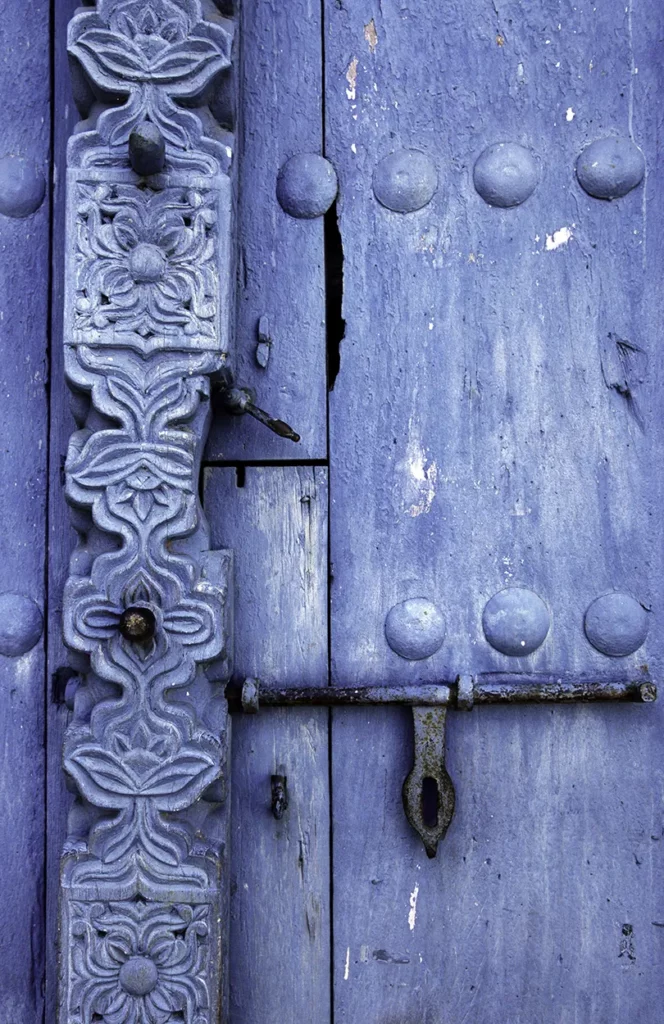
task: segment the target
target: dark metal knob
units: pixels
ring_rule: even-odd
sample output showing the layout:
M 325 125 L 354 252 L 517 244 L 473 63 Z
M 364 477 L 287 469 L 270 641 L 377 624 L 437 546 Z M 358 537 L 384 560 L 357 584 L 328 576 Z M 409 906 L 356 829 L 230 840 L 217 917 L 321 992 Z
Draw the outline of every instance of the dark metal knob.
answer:
M 156 626 L 156 622 L 154 614 L 149 608 L 133 606 L 125 609 L 120 618 L 119 629 L 124 638 L 133 642 L 146 642 L 154 637 Z
M 158 126 L 148 121 L 143 121 L 134 128 L 129 137 L 129 155 L 131 166 L 136 173 L 142 176 L 147 176 L 159 173 L 163 170 L 165 161 L 165 140 Z

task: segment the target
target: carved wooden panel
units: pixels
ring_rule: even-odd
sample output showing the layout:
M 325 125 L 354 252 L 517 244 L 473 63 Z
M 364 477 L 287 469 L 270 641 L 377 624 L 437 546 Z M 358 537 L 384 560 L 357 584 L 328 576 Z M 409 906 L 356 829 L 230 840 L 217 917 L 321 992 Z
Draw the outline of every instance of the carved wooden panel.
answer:
M 60 1020 L 68 1024 L 219 1021 L 221 1009 L 226 833 L 224 770 L 227 753 L 227 711 L 222 689 L 206 676 L 204 664 L 216 659 L 218 677 L 227 674 L 230 656 L 230 553 L 210 551 L 198 496 L 199 464 L 209 418 L 210 376 L 225 363 L 228 340 L 232 136 L 212 119 L 229 89 L 233 24 L 209 4 L 168 0 L 101 0 L 69 23 L 69 51 L 74 60 L 77 99 L 85 118 L 68 146 L 65 361 L 78 429 L 71 438 L 66 467 L 66 490 L 79 536 L 65 589 L 64 630 L 81 676 L 65 744 L 65 767 L 76 791 L 62 867 Z

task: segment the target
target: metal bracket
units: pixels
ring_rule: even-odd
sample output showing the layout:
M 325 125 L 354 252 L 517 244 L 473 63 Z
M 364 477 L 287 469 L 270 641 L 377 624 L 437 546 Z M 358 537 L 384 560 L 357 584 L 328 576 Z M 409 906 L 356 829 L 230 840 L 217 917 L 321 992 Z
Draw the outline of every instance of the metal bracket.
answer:
M 413 710 L 414 764 L 403 784 L 403 802 L 407 819 L 422 840 L 428 857 L 435 857 L 439 842 L 444 838 L 453 816 L 455 804 L 454 786 L 445 766 L 445 733 L 448 707 L 469 712 L 475 705 L 533 703 L 571 704 L 576 702 L 625 701 L 651 703 L 657 699 L 657 688 L 647 675 L 637 679 L 616 678 L 602 679 L 547 674 L 495 673 L 460 675 L 453 681 L 429 684 L 346 687 L 264 687 L 253 677 L 225 687 L 229 710 L 255 714 L 261 707 L 306 706 L 346 707 L 387 705 L 406 706 Z

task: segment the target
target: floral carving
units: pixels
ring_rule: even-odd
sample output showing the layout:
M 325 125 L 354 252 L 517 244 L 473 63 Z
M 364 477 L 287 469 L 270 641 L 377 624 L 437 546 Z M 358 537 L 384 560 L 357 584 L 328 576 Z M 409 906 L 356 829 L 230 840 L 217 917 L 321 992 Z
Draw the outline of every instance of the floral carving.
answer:
M 79 332 L 134 333 L 143 338 L 184 335 L 214 338 L 217 331 L 219 293 L 218 268 L 215 249 L 216 193 L 188 188 L 169 188 L 156 192 L 129 185 L 93 184 L 78 183 L 77 277 L 74 328 Z
M 69 144 L 67 289 L 65 309 L 65 366 L 75 393 L 78 428 L 72 436 L 66 463 L 66 491 L 80 536 L 64 592 L 64 632 L 82 678 L 64 744 L 64 766 L 76 788 L 62 868 L 62 935 L 61 1024 L 209 1024 L 219 1019 L 220 970 L 219 953 L 225 859 L 224 772 L 227 754 L 227 710 L 222 691 L 205 676 L 206 663 L 220 657 L 228 669 L 230 555 L 209 551 L 198 491 L 200 461 L 210 409 L 210 376 L 223 365 L 226 337 L 224 299 L 229 287 L 229 179 L 222 173 L 233 150 L 206 135 L 195 107 L 216 76 L 228 68 L 232 34 L 228 20 L 203 18 L 201 0 L 98 0 L 70 22 L 69 48 L 101 100 L 85 130 L 75 133 Z M 158 126 L 167 145 L 164 172 L 140 179 L 129 164 L 128 138 L 133 126 L 147 119 Z M 141 634 L 130 628 L 131 619 L 148 624 Z
M 70 25 L 69 51 L 80 63 L 93 83 L 110 94 L 129 94 L 129 100 L 120 108 L 106 112 L 100 119 L 99 129 L 101 137 L 112 146 L 125 143 L 132 128 L 146 118 L 158 125 L 168 143 L 185 150 L 200 133 L 196 118 L 174 105 L 172 98 L 184 99 L 198 96 L 215 76 L 230 66 L 231 35 L 228 24 L 202 20 L 199 0 L 124 0 L 100 0 L 96 10 L 78 15 Z
M 68 761 L 68 768 L 82 792 L 91 803 L 112 808 L 128 806 L 137 798 L 152 798 L 155 807 L 159 809 L 163 801 L 165 809 L 174 810 L 189 806 L 201 792 L 218 775 L 218 759 L 214 750 L 208 752 L 197 746 L 183 746 L 173 734 L 156 734 L 147 729 L 144 722 L 139 720 L 130 731 L 115 733 L 107 744 L 78 744 Z
M 74 904 L 71 923 L 73 978 L 68 1005 L 72 1024 L 91 1024 L 95 1020 L 107 1024 L 208 1024 L 209 993 L 204 974 L 208 945 L 210 909 L 208 905 L 165 905 L 138 900 L 133 902 Z

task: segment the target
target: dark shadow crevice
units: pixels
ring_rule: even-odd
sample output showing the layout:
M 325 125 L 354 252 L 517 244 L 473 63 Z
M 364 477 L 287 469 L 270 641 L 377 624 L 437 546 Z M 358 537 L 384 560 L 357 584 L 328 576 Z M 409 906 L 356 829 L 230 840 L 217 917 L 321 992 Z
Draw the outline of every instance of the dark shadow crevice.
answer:
M 324 257 L 326 308 L 326 342 L 328 391 L 333 390 L 340 369 L 341 355 L 341 343 L 345 337 L 346 323 L 343 317 L 343 294 L 344 260 L 342 237 L 339 229 L 337 205 L 336 200 L 324 217 Z

